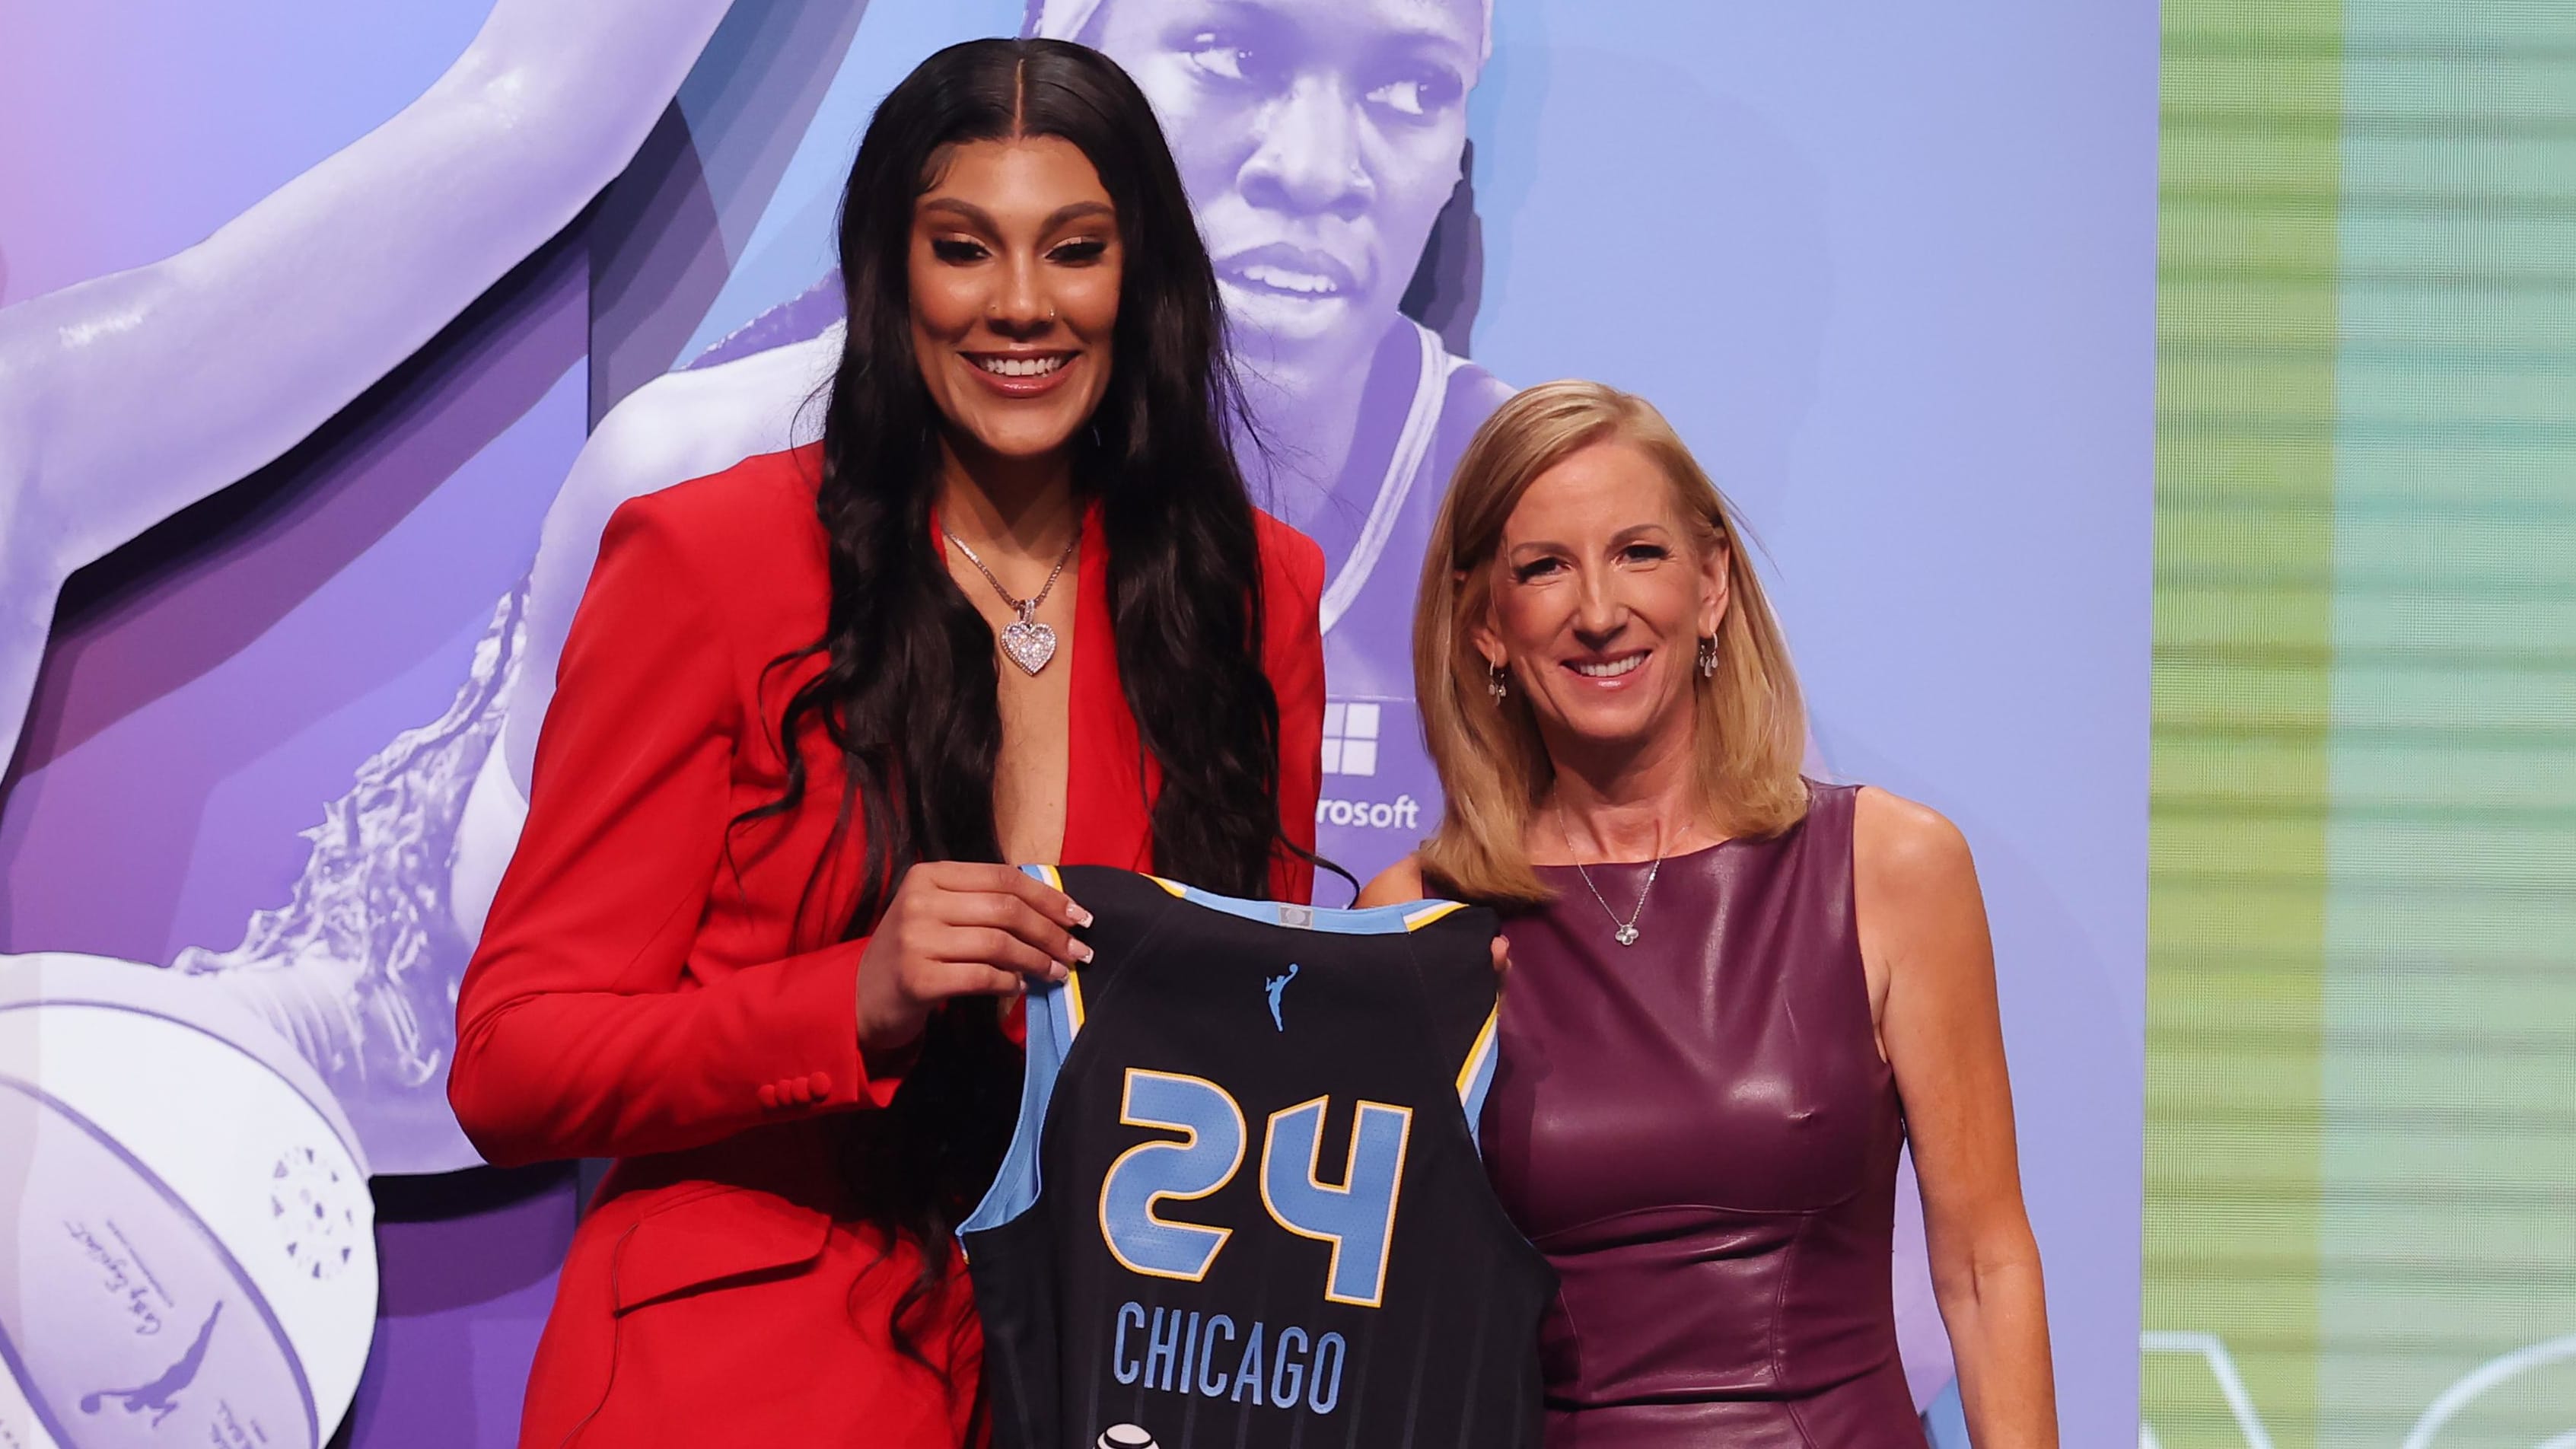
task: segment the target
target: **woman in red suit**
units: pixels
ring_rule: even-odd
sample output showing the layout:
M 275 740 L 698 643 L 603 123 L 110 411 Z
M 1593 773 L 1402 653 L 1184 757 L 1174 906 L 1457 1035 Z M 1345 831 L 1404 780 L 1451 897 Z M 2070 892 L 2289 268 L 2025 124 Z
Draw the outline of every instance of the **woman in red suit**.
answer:
M 1308 897 L 1322 707 L 1317 548 L 1253 510 L 1225 441 L 1232 402 L 1214 276 L 1146 100 L 1109 61 L 1055 41 L 984 41 L 934 55 L 876 111 L 845 190 L 839 246 L 851 324 L 819 444 L 630 501 L 613 518 L 568 644 L 538 754 L 529 820 L 463 987 L 451 1097 L 468 1134 L 498 1164 L 588 1155 L 619 1158 L 574 1239 L 527 1393 L 523 1445 L 952 1445 L 972 1437 L 979 1339 L 947 1231 L 989 1182 L 1017 1106 L 1017 993 L 1080 956 L 1081 907 L 1003 864 L 1044 860 L 1148 868 L 1236 894 Z

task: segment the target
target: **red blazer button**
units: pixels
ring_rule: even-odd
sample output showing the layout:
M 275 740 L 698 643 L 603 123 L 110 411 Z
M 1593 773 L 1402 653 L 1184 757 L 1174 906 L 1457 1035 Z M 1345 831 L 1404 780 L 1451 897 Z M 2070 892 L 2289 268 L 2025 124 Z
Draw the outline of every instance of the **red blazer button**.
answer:
M 779 1089 L 777 1083 L 762 1084 L 758 1091 L 758 1098 L 763 1108 L 774 1109 L 779 1105 Z
M 828 1098 L 831 1090 L 831 1079 L 828 1073 L 816 1072 L 807 1079 L 807 1086 L 812 1096 L 816 1099 Z

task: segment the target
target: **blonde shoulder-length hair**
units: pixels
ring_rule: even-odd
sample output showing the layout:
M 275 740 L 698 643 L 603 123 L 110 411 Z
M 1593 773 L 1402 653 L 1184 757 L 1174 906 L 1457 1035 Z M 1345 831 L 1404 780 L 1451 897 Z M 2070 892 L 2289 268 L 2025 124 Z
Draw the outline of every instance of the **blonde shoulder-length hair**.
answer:
M 1715 642 L 1718 666 L 1713 676 L 1694 675 L 1697 772 L 1703 807 L 1714 825 L 1730 838 L 1775 835 L 1804 818 L 1809 793 L 1801 772 L 1805 732 L 1801 695 L 1783 638 L 1734 522 L 1732 509 L 1665 418 L 1644 399 L 1592 381 L 1557 381 L 1518 391 L 1483 424 L 1466 449 L 1439 510 L 1424 564 L 1413 633 L 1418 708 L 1446 799 L 1441 824 L 1417 856 L 1425 878 L 1447 894 L 1501 904 L 1541 902 L 1554 894 L 1536 877 L 1525 844 L 1526 831 L 1555 774 L 1524 690 L 1495 700 L 1472 631 L 1489 616 L 1498 549 L 1507 520 L 1536 479 L 1575 452 L 1600 442 L 1624 442 L 1657 462 L 1698 550 L 1725 550 L 1728 597 Z

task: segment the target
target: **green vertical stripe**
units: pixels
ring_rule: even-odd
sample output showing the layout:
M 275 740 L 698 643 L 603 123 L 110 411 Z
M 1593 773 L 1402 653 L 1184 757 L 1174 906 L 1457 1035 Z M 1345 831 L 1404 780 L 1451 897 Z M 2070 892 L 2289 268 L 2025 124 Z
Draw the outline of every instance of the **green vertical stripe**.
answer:
M 2246 6 L 2233 0 L 2168 0 L 2163 10 L 2156 563 L 2143 1318 L 2148 1331 L 2215 1336 L 2281 1449 L 2315 1442 L 2321 1009 L 2325 929 L 2333 527 L 2340 7 L 2328 0 Z M 2211 1361 L 2192 1352 L 2149 1352 L 2142 1361 L 2142 1416 L 2165 1449 L 2246 1444 Z

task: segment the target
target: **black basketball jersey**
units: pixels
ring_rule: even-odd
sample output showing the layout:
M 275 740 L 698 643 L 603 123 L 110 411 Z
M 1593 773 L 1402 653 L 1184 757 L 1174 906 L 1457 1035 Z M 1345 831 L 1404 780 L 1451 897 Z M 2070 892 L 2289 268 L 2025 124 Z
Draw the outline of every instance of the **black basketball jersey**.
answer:
M 1489 1191 L 1474 1130 L 1494 1060 L 1496 1007 L 1492 912 L 1442 901 L 1343 911 L 1234 900 L 1115 868 L 1030 868 L 1092 911 L 1094 960 L 1028 1002 L 1028 1062 L 1018 1128 L 995 1186 L 961 1230 L 984 1336 L 984 1381 L 997 1449 L 1350 1449 L 1354 1446 L 1533 1449 L 1539 1444 L 1538 1321 L 1554 1277 Z

